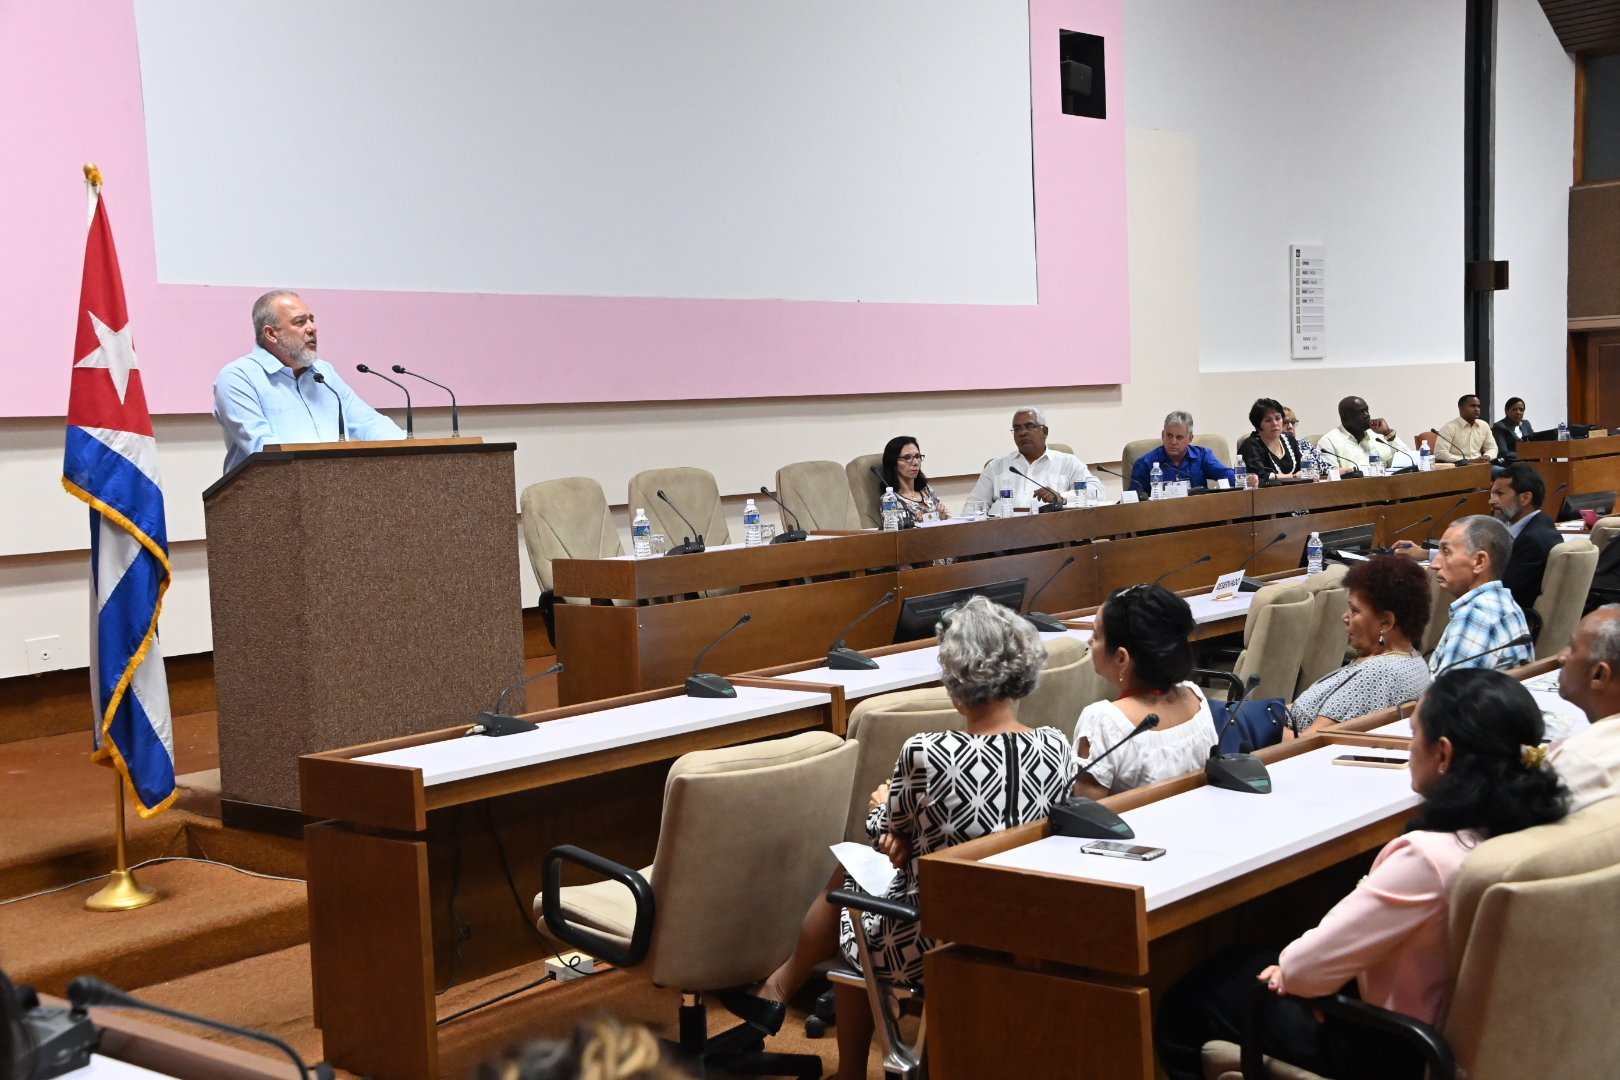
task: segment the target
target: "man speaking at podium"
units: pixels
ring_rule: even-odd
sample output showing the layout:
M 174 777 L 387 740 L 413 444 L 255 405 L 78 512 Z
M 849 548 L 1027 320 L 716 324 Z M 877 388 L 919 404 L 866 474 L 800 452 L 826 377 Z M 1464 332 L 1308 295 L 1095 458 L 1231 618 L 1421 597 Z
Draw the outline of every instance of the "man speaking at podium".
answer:
M 364 441 L 405 439 L 405 432 L 358 397 L 316 351 L 317 333 L 314 314 L 295 292 L 277 290 L 264 294 L 254 303 L 252 312 L 256 349 L 225 366 L 214 382 L 215 416 L 222 429 L 226 445 L 224 470 L 228 472 L 266 444 L 340 441 L 340 414 L 346 438 Z

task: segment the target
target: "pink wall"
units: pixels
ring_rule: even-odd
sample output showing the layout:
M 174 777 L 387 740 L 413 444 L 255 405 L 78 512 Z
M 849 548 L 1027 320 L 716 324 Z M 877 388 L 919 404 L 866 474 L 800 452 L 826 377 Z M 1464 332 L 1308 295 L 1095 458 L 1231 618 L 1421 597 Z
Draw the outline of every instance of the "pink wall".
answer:
M 305 291 L 323 324 L 323 346 L 339 364 L 404 362 L 455 386 L 463 404 L 666 400 L 1109 384 L 1129 382 L 1121 0 L 1030 0 L 1038 304 L 1029 306 L 879 304 Z M 93 160 L 102 168 L 148 400 L 154 413 L 209 412 L 210 383 L 221 365 L 251 348 L 248 310 L 259 289 L 158 283 L 134 15 L 130 0 L 57 0 L 0 5 L 0 35 L 11 55 L 0 68 L 0 142 L 8 151 L 0 176 L 0 287 L 8 312 L 0 416 L 54 416 L 65 410 L 86 219 L 80 165 Z M 1110 118 L 1102 122 L 1061 116 L 1057 78 L 1058 27 L 1103 35 L 1107 42 Z

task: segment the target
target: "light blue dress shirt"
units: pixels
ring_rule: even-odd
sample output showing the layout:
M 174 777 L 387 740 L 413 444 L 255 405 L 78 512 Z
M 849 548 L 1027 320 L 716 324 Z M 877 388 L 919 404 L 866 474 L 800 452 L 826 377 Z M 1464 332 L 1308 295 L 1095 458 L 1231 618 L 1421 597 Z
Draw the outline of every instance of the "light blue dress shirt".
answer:
M 224 466 L 226 473 L 269 443 L 333 442 L 338 440 L 338 398 L 342 400 L 344 425 L 349 439 L 364 441 L 403 439 L 406 433 L 399 426 L 361 400 L 325 360 L 316 360 L 311 369 L 325 376 L 327 387 L 317 383 L 309 372 L 296 378 L 292 369 L 260 346 L 226 366 L 214 380 L 215 417 L 222 429 L 226 447 Z

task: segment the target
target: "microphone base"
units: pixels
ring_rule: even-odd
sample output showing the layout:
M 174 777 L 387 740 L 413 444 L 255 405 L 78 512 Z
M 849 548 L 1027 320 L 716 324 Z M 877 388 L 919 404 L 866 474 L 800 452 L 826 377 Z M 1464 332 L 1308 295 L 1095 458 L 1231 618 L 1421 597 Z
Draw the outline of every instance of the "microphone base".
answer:
M 39 1005 L 36 998 L 19 1019 L 34 1066 L 33 1080 L 46 1080 L 82 1069 L 90 1065 L 92 1056 L 99 1043 L 99 1034 L 94 1024 L 83 1010 Z M 25 1068 L 19 1075 L 29 1075 Z
M 799 542 L 808 540 L 808 535 L 803 529 L 792 529 L 785 532 L 780 533 L 771 540 L 771 545 L 793 542 Z
M 1037 513 L 1040 514 L 1060 512 L 1069 509 L 1062 501 L 1050 503 L 1044 503 L 1037 509 Z
M 484 711 L 480 713 L 475 727 L 480 729 L 476 734 L 492 737 L 499 737 L 537 730 L 537 724 L 511 716 L 490 711 Z
M 737 695 L 735 687 L 727 680 L 719 675 L 703 673 L 689 676 L 685 683 L 686 696 L 698 698 L 735 698 Z
M 860 652 L 846 647 L 839 646 L 830 649 L 827 658 L 827 667 L 833 670 L 876 670 L 879 666 L 877 662 Z
M 1134 830 L 1117 814 L 1094 800 L 1076 796 L 1072 796 L 1059 802 L 1052 807 L 1049 819 L 1052 834 L 1067 837 L 1114 840 L 1135 838 Z
M 706 549 L 703 539 L 700 537 L 695 540 L 688 540 L 667 550 L 664 555 L 669 556 L 703 553 Z
M 1026 620 L 1042 632 L 1066 632 L 1069 628 L 1054 617 L 1040 612 L 1031 612 L 1024 615 Z
M 1271 794 L 1271 780 L 1264 764 L 1252 754 L 1227 754 L 1211 757 L 1206 763 L 1205 773 L 1207 781 L 1211 786 L 1239 792 L 1254 794 Z

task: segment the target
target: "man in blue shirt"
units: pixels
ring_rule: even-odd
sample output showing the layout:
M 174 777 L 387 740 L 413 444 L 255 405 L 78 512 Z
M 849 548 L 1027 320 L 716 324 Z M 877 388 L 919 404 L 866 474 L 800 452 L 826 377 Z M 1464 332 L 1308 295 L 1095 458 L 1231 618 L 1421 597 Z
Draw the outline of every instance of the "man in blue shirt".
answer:
M 1446 529 L 1432 563 L 1440 587 L 1454 598 L 1449 607 L 1449 621 L 1429 659 L 1430 671 L 1436 674 L 1454 667 L 1508 668 L 1532 662 L 1535 654 L 1529 644 L 1508 645 L 1528 633 L 1528 624 L 1518 604 L 1499 577 L 1510 558 L 1513 542 L 1507 527 L 1492 517 L 1473 515 L 1456 520 Z
M 226 366 L 214 380 L 215 416 L 222 429 L 226 446 L 224 469 L 226 473 L 268 443 L 334 442 L 339 439 L 339 401 L 342 406 L 342 426 L 347 438 L 362 441 L 404 439 L 406 433 L 359 398 L 328 363 L 316 356 L 317 336 L 315 317 L 297 293 L 276 290 L 260 297 L 253 306 L 252 315 L 257 348 Z M 325 381 L 324 385 L 313 378 L 317 372 Z
M 1162 445 L 1137 459 L 1132 469 L 1131 482 L 1133 489 L 1145 496 L 1151 494 L 1151 472 L 1155 463 L 1160 464 L 1162 477 L 1166 482 L 1188 480 L 1192 487 L 1214 487 L 1217 478 L 1233 483 L 1235 476 L 1233 470 L 1222 464 L 1209 449 L 1191 443 L 1194 436 L 1193 417 L 1185 411 L 1174 411 L 1166 416 L 1161 435 Z

